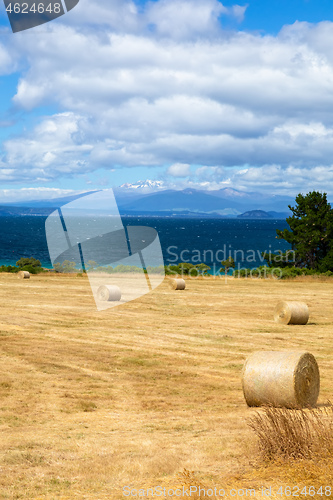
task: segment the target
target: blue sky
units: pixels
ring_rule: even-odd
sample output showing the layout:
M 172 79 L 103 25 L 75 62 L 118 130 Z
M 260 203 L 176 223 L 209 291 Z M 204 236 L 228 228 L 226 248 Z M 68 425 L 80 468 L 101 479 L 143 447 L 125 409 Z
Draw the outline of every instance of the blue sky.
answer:
M 125 0 L 81 0 L 78 6 L 66 15 L 41 27 L 12 34 L 3 4 L 0 17 L 0 201 L 57 196 L 68 192 L 112 187 L 147 179 L 162 181 L 165 187 L 180 189 L 190 186 L 200 189 L 217 189 L 228 187 L 249 191 L 261 191 L 292 195 L 315 188 L 333 193 L 333 4 L 327 0 L 261 1 L 240 2 L 211 0 L 156 0 L 152 2 Z
M 305 21 L 313 23 L 319 22 L 325 20 L 333 20 L 333 6 L 331 0 L 269 0 L 256 0 L 252 1 L 241 1 L 237 2 L 240 6 L 248 5 L 246 16 L 240 27 L 241 29 L 258 30 L 276 34 L 284 24 L 292 24 L 296 21 Z M 233 6 L 236 2 L 229 0 L 225 0 L 222 5 L 229 6 Z M 137 5 L 142 6 L 148 2 L 143 1 L 135 1 Z
M 327 0 L 321 0 L 317 1 L 313 0 L 260 0 L 258 1 L 240 3 L 242 6 L 248 4 L 246 15 L 240 28 L 246 30 L 260 30 L 265 33 L 277 34 L 283 25 L 295 23 L 297 21 L 304 22 L 317 23 L 326 20 L 333 21 L 333 5 L 331 1 Z M 228 1 L 224 5 L 232 5 L 232 2 Z

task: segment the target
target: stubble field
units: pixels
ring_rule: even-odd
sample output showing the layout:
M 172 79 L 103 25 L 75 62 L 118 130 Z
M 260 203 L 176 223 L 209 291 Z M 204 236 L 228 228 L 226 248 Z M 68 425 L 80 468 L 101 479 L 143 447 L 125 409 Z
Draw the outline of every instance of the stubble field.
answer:
M 138 490 L 162 486 L 168 488 L 193 484 L 236 490 L 272 486 L 332 482 L 333 476 L 322 470 L 322 478 L 313 464 L 291 467 L 285 464 L 274 464 L 264 468 L 257 460 L 257 440 L 247 421 L 256 410 L 247 408 L 241 388 L 241 371 L 246 356 L 255 350 L 306 350 L 314 354 L 320 366 L 321 378 L 320 406 L 333 397 L 332 339 L 333 311 L 332 305 L 333 281 L 309 279 L 292 281 L 224 279 L 188 279 L 186 291 L 174 291 L 169 288 L 167 280 L 155 291 L 135 301 L 97 313 L 87 278 L 67 275 L 37 275 L 28 280 L 18 280 L 16 275 L 2 274 L 0 278 L 0 473 L 0 499 L 104 499 L 123 498 L 123 486 Z M 282 300 L 304 300 L 310 308 L 310 320 L 307 326 L 286 326 L 273 323 L 273 312 L 276 302 Z

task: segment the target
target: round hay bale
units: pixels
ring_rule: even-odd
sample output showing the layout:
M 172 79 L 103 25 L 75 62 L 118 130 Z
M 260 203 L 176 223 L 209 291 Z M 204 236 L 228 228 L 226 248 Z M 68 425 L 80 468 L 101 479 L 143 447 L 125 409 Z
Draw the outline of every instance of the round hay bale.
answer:
M 274 314 L 274 320 L 279 323 L 288 325 L 289 324 L 299 325 L 303 325 L 307 324 L 309 317 L 309 310 L 307 304 L 302 302 L 288 301 L 289 302 L 283 301 L 277 304 Z
M 18 278 L 23 279 L 30 279 L 30 273 L 27 271 L 19 271 L 18 274 Z
M 242 375 L 242 383 L 244 396 L 248 406 L 254 406 L 271 405 L 277 407 L 296 408 L 311 407 L 315 406 L 318 398 L 320 386 L 320 377 L 318 365 L 313 355 L 307 352 L 293 351 L 258 351 L 249 356 L 244 365 Z
M 120 301 L 121 297 L 121 291 L 119 287 L 118 286 L 110 285 L 102 285 L 98 288 L 97 293 L 97 297 L 99 301 Z
M 186 287 L 186 283 L 184 279 L 172 279 L 170 282 L 171 288 L 175 290 L 184 290 Z

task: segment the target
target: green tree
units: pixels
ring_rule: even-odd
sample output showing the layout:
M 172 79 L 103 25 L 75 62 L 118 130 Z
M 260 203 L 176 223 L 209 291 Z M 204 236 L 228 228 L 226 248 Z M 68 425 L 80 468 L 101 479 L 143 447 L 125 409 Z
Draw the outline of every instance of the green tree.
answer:
M 295 253 L 295 265 L 298 267 L 303 267 L 320 271 L 325 272 L 329 270 L 333 270 L 333 211 L 331 206 L 327 200 L 327 194 L 316 191 L 312 191 L 305 195 L 299 194 L 295 198 L 296 203 L 295 207 L 288 205 L 293 215 L 286 220 L 291 230 L 286 229 L 277 231 L 278 238 L 287 241 L 291 246 Z
M 166 276 L 167 275 L 174 275 L 174 276 L 181 273 L 181 272 L 180 268 L 176 265 L 169 264 L 164 267 Z
M 58 273 L 60 273 L 64 272 L 64 269 L 62 264 L 58 262 L 55 262 L 53 266 L 54 270 Z
M 92 271 L 97 267 L 97 263 L 95 261 L 91 260 L 89 260 L 87 264 L 88 264 L 88 271 Z
M 220 270 L 220 272 L 224 271 L 225 272 L 225 276 L 227 276 L 229 269 L 234 268 L 235 266 L 235 262 L 234 260 L 230 255 L 229 258 L 223 261 L 221 261 L 221 265 L 222 267 Z
M 201 264 L 196 264 L 195 266 L 198 270 L 200 274 L 205 275 L 207 275 L 209 270 L 212 269 L 209 266 L 204 263 L 199 263 Z
M 285 252 L 280 251 L 276 253 L 268 252 L 262 252 L 261 255 L 266 260 L 268 268 L 289 268 L 295 265 L 295 250 L 288 250 Z
M 40 268 L 41 266 L 41 262 L 38 260 L 32 257 L 28 258 L 20 258 L 16 263 L 16 264 L 21 270 L 23 267 L 30 266 L 34 268 Z
M 76 263 L 73 261 L 65 260 L 63 263 L 64 272 L 66 273 L 70 273 L 78 271 L 74 268 L 76 268 Z
M 193 264 L 189 263 L 179 263 L 178 266 L 180 272 L 178 273 L 183 276 L 183 275 L 187 276 L 189 275 L 191 270 L 196 267 Z
M 69 273 L 76 272 L 76 263 L 72 261 L 66 260 L 62 263 L 57 262 L 53 265 L 55 271 L 59 273 Z

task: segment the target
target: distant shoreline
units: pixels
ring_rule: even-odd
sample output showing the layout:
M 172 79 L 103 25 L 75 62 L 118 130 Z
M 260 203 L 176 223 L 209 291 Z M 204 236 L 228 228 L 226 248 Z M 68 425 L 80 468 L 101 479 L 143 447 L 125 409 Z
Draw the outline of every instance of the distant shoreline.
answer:
M 287 214 L 285 217 L 261 216 L 249 216 L 249 217 L 241 215 L 224 215 L 200 213 L 198 214 L 192 213 L 186 214 L 170 213 L 141 213 L 133 214 L 123 213 L 119 212 L 121 217 L 136 218 L 155 218 L 178 219 L 192 219 L 196 220 L 199 219 L 244 220 L 253 220 L 262 221 L 286 220 Z M 22 213 L 2 212 L 0 209 L 0 217 L 42 217 L 46 218 L 54 211 L 58 209 L 56 208 L 44 213 Z M 106 214 L 90 214 L 89 217 L 108 217 Z M 83 216 L 87 218 L 87 215 Z

